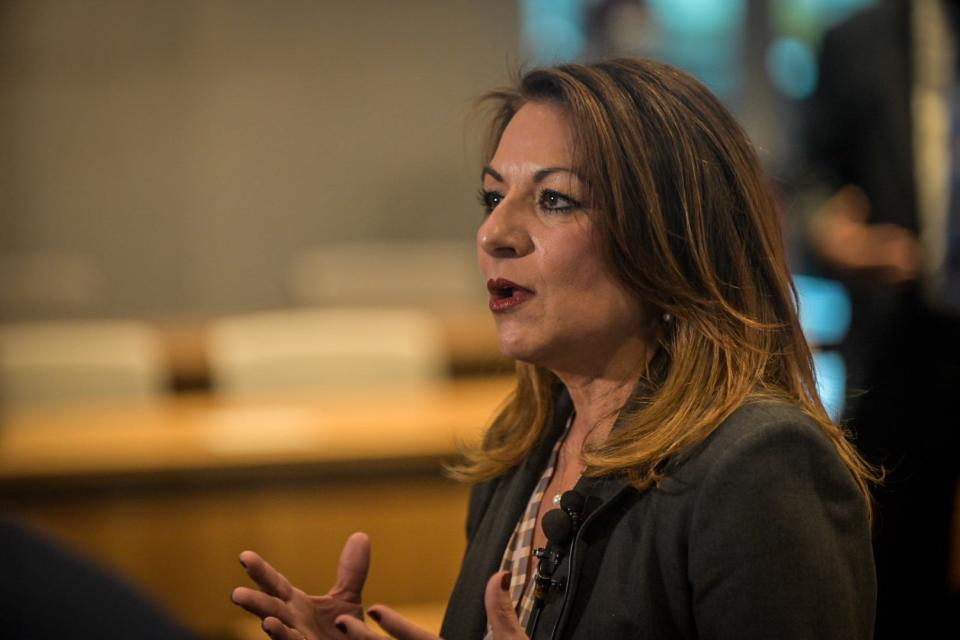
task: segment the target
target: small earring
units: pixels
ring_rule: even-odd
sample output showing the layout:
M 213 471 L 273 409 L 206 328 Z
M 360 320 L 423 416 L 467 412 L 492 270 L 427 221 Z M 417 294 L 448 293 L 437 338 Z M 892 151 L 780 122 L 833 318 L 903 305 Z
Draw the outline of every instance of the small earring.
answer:
M 662 318 L 663 322 L 668 323 L 672 321 L 673 317 L 669 312 L 665 312 L 662 314 Z

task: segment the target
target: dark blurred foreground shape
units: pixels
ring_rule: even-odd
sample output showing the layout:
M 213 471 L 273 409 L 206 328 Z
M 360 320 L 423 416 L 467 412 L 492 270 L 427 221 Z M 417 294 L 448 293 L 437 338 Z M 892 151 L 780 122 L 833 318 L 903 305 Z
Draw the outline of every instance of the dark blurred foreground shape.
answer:
M 8 640 L 44 640 L 118 638 L 149 640 L 185 640 L 192 637 L 177 623 L 133 587 L 90 561 L 72 553 L 14 521 L 0 516 L 0 628 L 2 637 Z
M 943 0 L 893 0 L 875 5 L 829 32 L 823 42 L 818 89 L 813 101 L 806 141 L 819 186 L 829 197 L 808 222 L 810 245 L 825 274 L 843 281 L 852 295 L 852 324 L 843 349 L 849 372 L 848 418 L 864 454 L 890 471 L 886 484 L 877 494 L 879 505 L 875 545 L 879 587 L 877 638 L 960 637 L 956 587 L 949 584 L 951 526 L 960 457 L 955 401 L 960 384 L 960 271 L 957 260 L 960 249 L 960 163 L 956 154 L 960 138 L 957 60 L 957 4 Z

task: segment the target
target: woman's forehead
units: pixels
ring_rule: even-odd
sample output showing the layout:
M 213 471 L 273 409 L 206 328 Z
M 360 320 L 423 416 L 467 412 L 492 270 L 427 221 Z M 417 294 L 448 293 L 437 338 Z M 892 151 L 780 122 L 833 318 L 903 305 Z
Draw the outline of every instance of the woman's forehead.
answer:
M 498 172 L 534 171 L 547 167 L 558 167 L 571 168 L 573 163 L 572 144 L 572 132 L 567 115 L 559 106 L 541 102 L 529 102 L 518 110 L 505 128 L 490 164 Z

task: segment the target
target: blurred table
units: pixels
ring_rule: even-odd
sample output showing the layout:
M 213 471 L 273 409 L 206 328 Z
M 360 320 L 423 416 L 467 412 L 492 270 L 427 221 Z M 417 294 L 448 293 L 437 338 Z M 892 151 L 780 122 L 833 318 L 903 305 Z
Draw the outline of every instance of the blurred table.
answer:
M 236 558 L 242 549 L 255 548 L 304 589 L 323 593 L 332 583 L 341 543 L 353 530 L 367 530 L 374 542 L 373 564 L 366 601 L 441 607 L 455 578 L 463 548 L 467 488 L 442 477 L 440 463 L 457 455 L 457 441 L 475 439 L 510 390 L 509 378 L 467 380 L 403 391 L 385 388 L 295 397 L 276 396 L 229 403 L 208 395 L 183 395 L 149 406 L 20 411 L 8 414 L 0 430 L 0 502 L 5 508 L 131 578 L 192 627 L 211 637 L 236 627 L 240 613 L 228 602 L 231 588 L 245 581 Z

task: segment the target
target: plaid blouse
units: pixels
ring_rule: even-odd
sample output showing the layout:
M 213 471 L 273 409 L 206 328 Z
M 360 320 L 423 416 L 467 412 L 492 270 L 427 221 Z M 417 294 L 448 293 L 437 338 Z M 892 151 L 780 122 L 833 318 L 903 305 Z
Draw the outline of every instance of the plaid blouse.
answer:
M 527 571 L 532 553 L 532 545 L 539 511 L 546 489 L 553 477 L 559 452 L 573 419 L 572 414 L 567 422 L 564 432 L 553 447 L 547 464 L 538 482 L 531 495 L 526 508 L 516 526 L 506 547 L 499 571 L 511 571 L 510 595 L 518 616 L 519 625 L 525 629 L 533 608 L 535 589 L 527 589 Z M 484 640 L 493 640 L 492 630 L 489 625 Z

